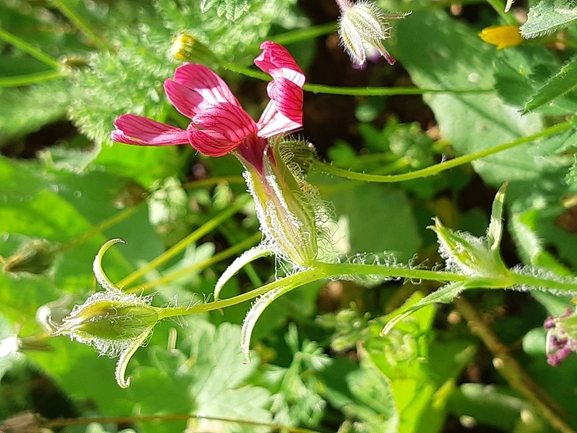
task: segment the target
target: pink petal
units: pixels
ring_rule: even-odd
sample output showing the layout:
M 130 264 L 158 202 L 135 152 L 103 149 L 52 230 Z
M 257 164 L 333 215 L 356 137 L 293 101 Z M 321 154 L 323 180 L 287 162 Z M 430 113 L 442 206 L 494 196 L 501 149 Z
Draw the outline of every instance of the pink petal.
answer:
M 197 107 L 201 106 L 204 101 L 203 97 L 198 93 L 179 83 L 170 79 L 166 79 L 164 85 L 165 91 L 169 99 L 178 111 L 191 119 L 198 111 Z
M 299 86 L 287 79 L 281 78 L 268 84 L 267 91 L 271 100 L 264 111 L 258 123 L 259 129 L 259 136 L 264 137 L 268 137 L 278 134 L 291 132 L 302 127 L 302 121 L 303 91 Z
M 256 124 L 244 110 L 238 106 L 225 103 L 221 103 L 214 106 L 210 107 L 194 116 L 192 123 L 188 130 L 190 143 L 200 152 L 210 156 L 221 156 L 233 150 L 248 137 L 257 135 L 257 128 Z
M 293 58 L 287 50 L 282 46 L 276 43 L 269 41 L 265 41 L 260 48 L 264 51 L 255 59 L 254 63 L 262 70 L 270 75 L 275 79 L 281 78 L 285 78 L 302 87 L 305 81 L 305 77 Z
M 114 123 L 116 130 L 111 133 L 112 140 L 116 142 L 146 146 L 154 146 L 175 145 L 189 143 L 187 132 L 178 128 L 158 122 L 148 118 L 131 114 L 126 114 L 120 116 Z
M 175 72 L 174 81 L 182 85 L 199 94 L 202 99 L 194 99 L 195 106 L 194 109 L 197 112 L 204 110 L 207 106 L 214 105 L 218 103 L 227 102 L 232 105 L 241 106 L 230 90 L 226 83 L 215 73 L 204 65 L 188 63 L 177 68 Z
M 237 148 L 241 142 L 232 142 L 227 138 L 213 131 L 205 131 L 196 129 L 191 123 L 189 130 L 189 140 L 194 148 L 203 154 L 214 157 L 224 156 Z

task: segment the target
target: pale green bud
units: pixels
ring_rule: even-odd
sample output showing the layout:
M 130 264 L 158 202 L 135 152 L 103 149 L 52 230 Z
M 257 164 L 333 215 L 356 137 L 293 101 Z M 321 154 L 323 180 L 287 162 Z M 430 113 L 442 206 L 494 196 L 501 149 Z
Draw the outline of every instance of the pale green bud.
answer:
M 161 309 L 151 305 L 152 297 L 125 293 L 112 284 L 103 271 L 101 265 L 102 256 L 107 249 L 115 243 L 123 241 L 117 239 L 113 239 L 102 246 L 95 259 L 93 267 L 97 280 L 106 290 L 92 294 L 82 305 L 75 305 L 69 316 L 64 318 L 61 325 L 50 323 L 55 330 L 52 335 L 68 335 L 74 340 L 94 347 L 98 350 L 100 355 L 106 355 L 112 357 L 120 356 L 116 369 L 116 378 L 118 385 L 124 388 L 129 387 L 130 379 L 125 379 L 125 373 L 128 362 L 137 349 L 144 344 L 161 318 L 160 314 Z

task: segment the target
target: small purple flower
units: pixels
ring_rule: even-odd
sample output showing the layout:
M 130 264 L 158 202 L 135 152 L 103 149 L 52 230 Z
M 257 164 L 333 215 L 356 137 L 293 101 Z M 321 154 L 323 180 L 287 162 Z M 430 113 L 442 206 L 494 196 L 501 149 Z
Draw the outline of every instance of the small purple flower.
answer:
M 573 352 L 577 352 L 577 339 L 575 338 L 577 329 L 577 317 L 571 309 L 567 308 L 565 313 L 557 318 L 551 316 L 546 319 L 544 323 L 544 328 L 547 332 L 546 349 L 547 361 L 550 365 L 555 367 L 560 365 L 564 359 L 568 357 Z

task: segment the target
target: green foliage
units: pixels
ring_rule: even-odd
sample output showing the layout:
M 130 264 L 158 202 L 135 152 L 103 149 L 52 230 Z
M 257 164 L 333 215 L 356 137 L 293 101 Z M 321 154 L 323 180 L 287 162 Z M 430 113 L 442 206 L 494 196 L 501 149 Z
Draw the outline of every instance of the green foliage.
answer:
M 577 366 L 572 353 L 558 369 L 546 364 L 555 340 L 540 326 L 548 316 L 558 317 L 571 308 L 577 265 L 575 114 L 577 110 L 575 8 L 571 1 L 543 0 L 530 8 L 521 32 L 526 39 L 553 34 L 498 51 L 478 37 L 479 27 L 501 23 L 499 16 L 482 5 L 467 5 L 466 13 L 457 18 L 428 1 L 376 0 L 385 13 L 412 10 L 412 14 L 392 24 L 391 37 L 383 41 L 402 67 L 371 63 L 363 72 L 351 69 L 330 25 L 310 25 L 337 19 L 336 9 L 290 0 L 27 1 L 11 0 L 0 5 L 0 153 L 0 194 L 0 414 L 6 419 L 21 411 L 40 412 L 43 417 L 105 417 L 85 426 L 49 427 L 65 431 L 170 433 L 184 430 L 236 432 L 291 431 L 291 427 L 314 431 L 432 433 L 452 430 L 454 422 L 517 432 L 548 433 L 559 419 L 577 429 L 574 401 Z M 220 294 L 221 304 L 213 304 L 214 284 L 234 259 L 257 242 L 258 222 L 252 204 L 211 226 L 212 218 L 240 204 L 246 191 L 239 163 L 233 157 L 207 158 L 188 147 L 139 147 L 111 143 L 110 134 L 119 115 L 129 112 L 186 129 L 191 122 L 171 105 L 162 86 L 180 64 L 170 53 L 174 37 L 183 31 L 212 51 L 215 68 L 256 121 L 268 99 L 266 82 L 249 77 L 262 41 L 277 39 L 289 48 L 314 86 L 305 93 L 303 137 L 317 144 L 319 153 L 341 170 L 378 176 L 417 174 L 413 179 L 390 185 L 338 179 L 311 170 L 307 177 L 329 207 L 326 231 L 341 255 L 332 263 L 311 263 L 309 284 L 302 284 L 301 274 L 273 256 L 262 257 L 233 272 Z M 51 332 L 97 289 L 91 265 L 101 245 L 115 237 L 128 242 L 109 251 L 102 265 L 113 284 L 138 295 L 151 296 L 153 308 L 183 313 L 161 320 L 127 365 L 132 386 L 123 391 L 114 380 L 116 360 L 98 356 L 96 350 Z M 496 349 L 505 345 L 550 411 L 545 413 L 503 370 Z M 46 413 L 36 398 L 54 391 L 63 396 L 69 412 Z M 257 289 L 285 277 L 274 302 L 253 301 Z M 471 320 L 453 299 L 466 296 L 482 320 Z M 434 228 L 452 246 L 439 249 L 429 225 L 434 216 L 444 223 Z M 255 326 L 249 347 L 241 326 L 248 311 L 259 311 L 248 323 Z M 480 151 L 487 154 L 445 172 L 447 165 Z M 501 191 L 491 213 L 495 188 L 509 183 L 506 202 Z M 505 294 L 498 289 L 513 286 L 534 292 Z M 327 268 L 348 270 L 327 282 Z M 245 365 L 240 340 L 251 353 L 251 362 Z M 530 143 L 514 141 L 535 133 L 542 135 Z M 69 119 L 78 130 L 58 129 Z M 493 152 L 496 146 L 508 144 L 508 150 Z

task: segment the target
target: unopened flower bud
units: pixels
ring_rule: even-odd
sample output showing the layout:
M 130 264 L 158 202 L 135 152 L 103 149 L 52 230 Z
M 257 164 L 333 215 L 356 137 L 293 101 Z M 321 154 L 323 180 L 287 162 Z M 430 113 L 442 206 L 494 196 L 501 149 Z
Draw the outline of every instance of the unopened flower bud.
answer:
M 342 44 L 352 60 L 355 67 L 363 68 L 366 63 L 366 59 L 377 60 L 373 57 L 380 55 L 385 58 L 390 65 L 394 64 L 395 60 L 383 46 L 382 41 L 388 38 L 390 28 L 386 20 L 391 18 L 396 19 L 403 18 L 407 15 L 402 13 L 390 15 L 384 15 L 374 3 L 362 0 L 353 4 L 351 0 L 336 0 L 341 12 L 339 20 L 339 34 Z
M 0 256 L 0 260 L 3 264 L 3 271 L 6 273 L 26 273 L 38 275 L 42 274 L 48 270 L 52 264 L 55 256 L 56 248 L 45 240 L 34 240 L 25 244 L 13 255 L 5 259 Z
M 186 33 L 181 33 L 173 39 L 170 51 L 172 56 L 176 59 L 182 61 L 194 63 L 200 63 L 209 66 L 217 62 L 214 54 L 207 46 L 203 44 L 194 37 Z
M 434 218 L 435 226 L 430 226 L 431 229 L 436 232 L 438 238 L 440 254 L 445 260 L 447 269 L 476 277 L 500 277 L 505 276 L 510 272 L 500 258 L 497 251 L 492 250 L 485 239 L 476 237 L 466 233 L 456 232 L 447 228 L 440 222 L 438 218 Z

